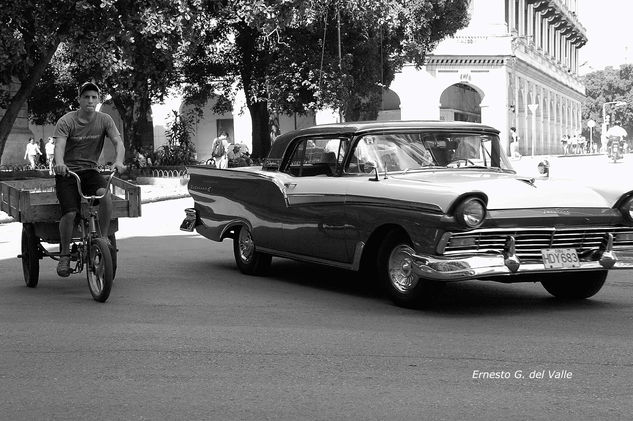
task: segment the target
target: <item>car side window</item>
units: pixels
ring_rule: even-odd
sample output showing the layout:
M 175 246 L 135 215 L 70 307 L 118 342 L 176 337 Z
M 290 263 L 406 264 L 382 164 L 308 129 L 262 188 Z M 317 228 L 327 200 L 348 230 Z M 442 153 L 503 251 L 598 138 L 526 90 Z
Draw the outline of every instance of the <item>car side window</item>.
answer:
M 432 156 L 423 144 L 419 134 L 415 133 L 396 133 L 394 134 L 366 135 L 359 139 L 353 151 L 346 169 L 346 173 L 370 173 L 376 170 L 380 172 L 385 171 L 405 171 L 423 168 L 433 164 Z
M 315 176 L 322 175 L 329 176 L 337 174 L 347 149 L 347 143 L 346 139 L 338 138 L 302 138 L 295 146 L 286 168 L 285 172 L 298 177 Z

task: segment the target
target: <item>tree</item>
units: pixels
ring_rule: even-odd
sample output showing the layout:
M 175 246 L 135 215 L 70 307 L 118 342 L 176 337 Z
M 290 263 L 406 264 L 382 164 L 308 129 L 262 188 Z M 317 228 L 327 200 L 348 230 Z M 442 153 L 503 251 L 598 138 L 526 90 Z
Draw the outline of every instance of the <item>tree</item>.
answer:
M 130 0 L 111 1 L 114 10 L 109 14 L 107 24 L 103 31 L 91 33 L 79 41 L 64 43 L 53 61 L 53 65 L 36 91 L 31 106 L 33 119 L 37 121 L 46 120 L 53 123 L 70 107 L 76 103 L 76 94 L 68 87 L 76 85 L 78 81 L 95 80 L 109 97 L 108 101 L 114 105 L 123 120 L 123 139 L 129 155 L 132 149 L 144 145 L 153 145 L 153 128 L 151 120 L 151 103 L 162 101 L 169 88 L 177 84 L 179 79 L 177 54 L 183 41 L 182 31 L 189 26 L 189 21 L 200 7 L 200 1 L 145 0 L 141 2 Z
M 0 107 L 6 110 L 0 122 L 0 157 L 3 153 L 6 141 L 19 112 L 35 86 L 45 72 L 60 43 L 68 39 L 81 40 L 91 31 L 100 31 L 107 22 L 106 16 L 111 10 L 111 5 L 104 0 L 83 0 L 79 1 L 63 0 L 4 0 L 0 12 Z M 17 81 L 21 86 L 12 95 L 11 87 Z
M 603 103 L 615 101 L 622 101 L 628 104 L 623 107 L 606 106 L 606 113 L 610 118 L 610 126 L 618 122 L 630 135 L 633 134 L 633 65 L 629 64 L 625 64 L 618 68 L 608 67 L 606 69 L 589 73 L 582 78 L 586 88 L 586 97 L 583 104 L 582 117 L 585 122 L 591 119 L 597 122 L 594 133 L 594 138 L 600 135 L 601 125 L 603 121 L 602 110 L 603 112 Z M 584 127 L 583 132 L 588 131 Z
M 370 2 L 365 0 L 315 0 L 308 2 L 293 0 L 229 0 L 221 4 L 218 20 L 199 34 L 198 42 L 193 42 L 183 63 L 185 78 L 189 83 L 185 92 L 192 102 L 201 102 L 214 95 L 219 99 L 216 111 L 224 111 L 238 89 L 244 90 L 253 125 L 253 156 L 263 157 L 269 149 L 269 112 L 303 113 L 329 107 L 339 108 L 346 119 L 375 118 L 383 89 L 389 86 L 396 72 L 406 61 L 422 66 L 425 55 L 441 40 L 467 24 L 467 0 L 382 0 Z M 216 42 L 208 42 L 210 35 Z

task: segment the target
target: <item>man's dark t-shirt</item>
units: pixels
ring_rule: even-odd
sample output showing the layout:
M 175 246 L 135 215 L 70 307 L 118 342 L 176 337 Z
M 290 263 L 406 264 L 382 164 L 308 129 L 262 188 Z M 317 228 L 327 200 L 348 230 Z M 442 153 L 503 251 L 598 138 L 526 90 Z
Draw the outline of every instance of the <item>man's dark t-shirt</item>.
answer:
M 101 112 L 96 112 L 92 120 L 88 123 L 82 123 L 77 116 L 77 111 L 72 111 L 61 117 L 57 123 L 53 137 L 67 137 L 64 158 L 64 162 L 70 170 L 79 170 L 97 167 L 99 157 L 103 148 L 105 136 L 112 138 L 120 135 L 111 116 Z

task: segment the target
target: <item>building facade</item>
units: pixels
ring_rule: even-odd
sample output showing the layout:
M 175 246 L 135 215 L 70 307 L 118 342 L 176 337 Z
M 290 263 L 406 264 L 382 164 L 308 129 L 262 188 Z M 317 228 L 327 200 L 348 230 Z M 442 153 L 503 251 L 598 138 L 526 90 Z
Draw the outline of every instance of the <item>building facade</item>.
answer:
M 587 42 L 586 31 L 577 17 L 577 0 L 470 0 L 470 25 L 451 38 L 441 42 L 427 58 L 425 66 L 419 70 L 412 66 L 405 66 L 392 83 L 391 90 L 400 98 L 400 119 L 429 119 L 475 121 L 490 125 L 500 130 L 507 149 L 510 127 L 516 127 L 520 138 L 519 147 L 520 154 L 555 154 L 561 151 L 560 139 L 564 135 L 580 134 L 581 128 L 581 108 L 585 90 L 579 78 L 578 50 Z

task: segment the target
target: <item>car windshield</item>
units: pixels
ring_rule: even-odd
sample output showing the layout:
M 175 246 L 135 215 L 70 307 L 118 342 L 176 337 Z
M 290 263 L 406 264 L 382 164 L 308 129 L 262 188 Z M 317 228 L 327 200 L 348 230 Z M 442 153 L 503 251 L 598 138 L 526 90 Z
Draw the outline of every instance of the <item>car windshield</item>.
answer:
M 353 152 L 346 166 L 346 173 L 369 173 L 376 170 L 380 172 L 406 172 L 440 167 L 449 168 L 481 168 L 512 171 L 513 170 L 500 144 L 498 136 L 489 134 L 449 133 L 445 132 L 431 133 L 399 133 L 366 135 L 359 138 L 355 145 Z

